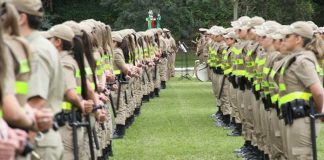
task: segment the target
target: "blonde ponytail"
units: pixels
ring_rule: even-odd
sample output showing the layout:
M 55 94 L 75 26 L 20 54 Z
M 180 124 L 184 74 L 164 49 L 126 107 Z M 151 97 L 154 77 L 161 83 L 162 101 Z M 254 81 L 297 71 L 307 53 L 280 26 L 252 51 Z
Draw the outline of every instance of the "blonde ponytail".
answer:
M 323 59 L 324 57 L 324 42 L 320 36 L 319 35 L 315 35 L 313 39 L 308 43 L 306 44 L 305 49 L 314 52 L 318 60 L 319 59 Z

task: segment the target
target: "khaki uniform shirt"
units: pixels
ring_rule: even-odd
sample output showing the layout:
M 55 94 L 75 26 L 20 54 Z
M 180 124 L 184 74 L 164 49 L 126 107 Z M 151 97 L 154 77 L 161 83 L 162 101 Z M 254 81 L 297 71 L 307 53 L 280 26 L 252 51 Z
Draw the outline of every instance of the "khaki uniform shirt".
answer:
M 46 100 L 45 106 L 52 109 L 56 113 L 61 110 L 61 106 L 63 99 L 64 92 L 63 73 L 62 68 L 56 48 L 46 39 L 40 35 L 38 31 L 35 31 L 26 37 L 31 46 L 35 56 L 32 60 L 32 67 L 33 73 L 30 78 L 29 85 L 30 86 L 28 96 L 29 97 L 39 96 Z
M 114 54 L 113 52 L 113 69 L 116 70 L 120 70 L 120 74 L 122 71 L 123 66 L 125 66 L 126 65 L 125 60 L 125 56 L 124 58 L 123 51 L 119 48 L 117 48 L 113 50 Z

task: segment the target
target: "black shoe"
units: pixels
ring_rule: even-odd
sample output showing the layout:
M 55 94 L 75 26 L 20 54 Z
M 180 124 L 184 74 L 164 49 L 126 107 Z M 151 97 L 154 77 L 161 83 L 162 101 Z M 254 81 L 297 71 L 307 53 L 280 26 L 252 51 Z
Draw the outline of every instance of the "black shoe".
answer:
M 118 124 L 117 123 L 116 128 L 113 135 L 113 139 L 122 139 L 125 134 L 125 125 L 122 125 Z
M 113 157 L 113 152 L 111 143 L 110 143 L 107 148 L 107 154 L 109 157 Z
M 152 92 L 149 93 L 151 94 L 149 94 L 151 99 L 155 98 L 155 94 L 152 90 Z
M 160 88 L 159 90 L 159 88 L 155 88 L 154 91 L 155 96 L 158 97 L 159 97 Z
M 136 118 L 137 117 L 140 115 L 140 110 L 141 108 L 140 107 L 136 108 L 135 108 L 134 114 Z
M 130 118 L 129 122 L 130 121 L 129 123 L 131 124 L 128 126 L 132 126 L 134 124 L 135 120 L 135 116 L 133 114 Z
M 142 102 L 145 103 L 149 102 L 150 100 L 149 99 L 149 95 L 143 95 Z
M 238 130 L 233 130 L 232 132 L 227 134 L 227 136 L 233 136 L 231 137 L 241 136 L 242 135 L 241 132 L 237 131 Z
M 166 89 L 166 81 L 161 81 L 161 87 L 162 89 Z

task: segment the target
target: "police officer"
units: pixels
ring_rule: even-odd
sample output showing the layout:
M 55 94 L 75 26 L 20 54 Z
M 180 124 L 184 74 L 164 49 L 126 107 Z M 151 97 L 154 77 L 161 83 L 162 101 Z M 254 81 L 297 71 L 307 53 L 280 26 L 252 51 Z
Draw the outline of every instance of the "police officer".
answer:
M 318 37 L 313 37 L 313 31 L 311 26 L 305 22 L 298 21 L 290 25 L 285 32 L 284 49 L 292 55 L 287 57 L 280 71 L 279 84 L 279 105 L 281 114 L 285 122 L 285 131 L 287 135 L 286 139 L 287 145 L 288 159 L 312 159 L 310 135 L 310 126 L 308 122 L 309 118 L 305 113 L 309 113 L 309 107 L 315 107 L 316 111 L 322 113 L 323 111 L 323 88 L 321 79 L 319 77 L 319 71 L 321 71 L 318 67 L 318 61 L 322 59 L 323 54 L 321 50 L 319 50 L 322 46 L 317 45 L 321 39 Z M 315 106 L 307 105 L 310 101 L 310 97 L 313 97 Z M 316 123 L 316 128 L 320 127 L 320 123 Z M 301 108 L 295 106 L 305 106 Z
M 34 87 L 29 88 L 28 93 L 29 104 L 35 108 L 47 108 L 51 109 L 53 113 L 58 113 L 62 104 L 64 85 L 60 82 L 63 78 L 61 64 L 56 50 L 52 44 L 38 33 L 37 30 L 41 22 L 43 15 L 42 2 L 39 0 L 34 0 L 26 2 L 19 0 L 11 0 L 10 3 L 14 4 L 17 9 L 20 13 L 20 30 L 23 36 L 25 36 L 30 45 L 35 49 L 35 58 L 32 62 L 32 67 L 35 71 L 31 77 L 29 85 Z M 51 129 L 44 134 L 44 138 L 41 140 L 36 142 L 36 150 L 40 155 L 46 159 L 62 159 L 63 146 L 60 134 Z

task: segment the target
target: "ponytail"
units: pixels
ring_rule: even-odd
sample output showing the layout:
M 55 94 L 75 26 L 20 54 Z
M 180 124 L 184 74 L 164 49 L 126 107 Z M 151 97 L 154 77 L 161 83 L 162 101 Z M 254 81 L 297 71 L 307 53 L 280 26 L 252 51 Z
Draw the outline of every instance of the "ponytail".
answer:
M 2 35 L 2 25 L 0 21 L 0 54 L 1 52 L 0 57 L 0 69 L 1 67 L 0 72 L 0 106 L 2 103 L 2 99 L 3 93 L 2 93 L 4 85 L 4 80 L 6 73 L 6 66 L 7 68 L 6 62 L 4 56 L 5 56 L 4 49 L 4 41 Z
M 82 40 L 84 48 L 85 57 L 86 57 L 92 71 L 93 75 L 92 74 L 93 81 L 95 85 L 95 90 L 97 90 L 97 84 L 96 80 L 97 81 L 95 73 L 96 69 L 96 62 L 93 56 L 92 44 L 90 40 L 90 36 L 84 31 L 82 30 L 83 33 Z
M 306 50 L 310 50 L 310 51 L 314 52 L 315 56 L 316 54 L 317 59 L 323 59 L 324 57 L 324 42 L 320 36 L 319 35 L 315 35 L 312 39 L 307 42 L 307 38 L 306 41 L 304 37 L 304 46 Z
M 20 36 L 18 20 L 19 15 L 18 12 L 14 6 L 14 5 L 7 3 L 3 3 L 1 6 L 1 11 L 2 9 L 5 14 L 5 19 L 3 21 L 3 25 L 4 31 L 10 35 L 16 36 Z
M 83 99 L 87 99 L 89 97 L 88 94 L 87 82 L 86 75 L 84 59 L 84 51 L 82 41 L 79 37 L 74 37 L 73 40 L 73 46 L 72 51 L 73 49 L 74 59 L 76 60 L 80 70 L 81 82 L 81 94 L 83 98 Z

